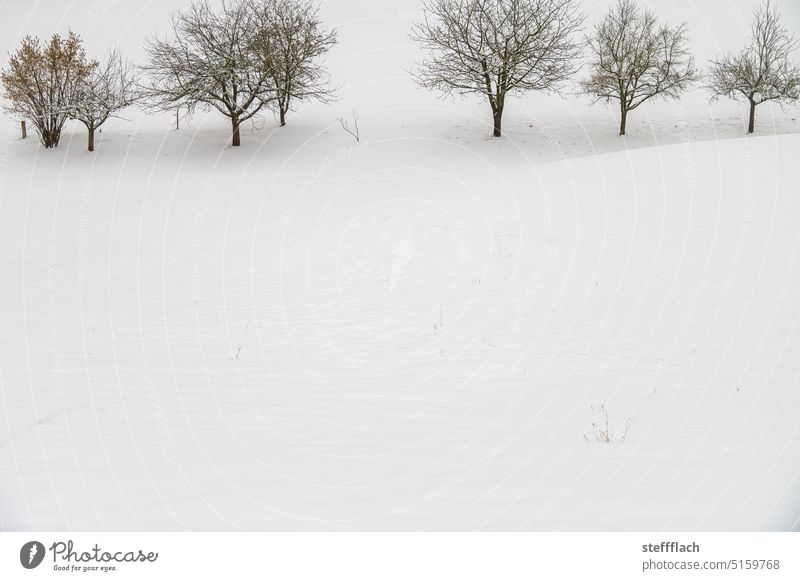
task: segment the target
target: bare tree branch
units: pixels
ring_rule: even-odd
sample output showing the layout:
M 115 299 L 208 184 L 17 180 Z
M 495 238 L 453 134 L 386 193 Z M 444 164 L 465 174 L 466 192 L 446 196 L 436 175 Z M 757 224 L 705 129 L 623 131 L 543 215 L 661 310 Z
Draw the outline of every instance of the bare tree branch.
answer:
M 349 120 L 339 117 L 338 120 L 343 129 L 349 134 L 354 137 L 357 142 L 360 142 L 360 133 L 358 125 L 358 121 L 359 117 L 354 111 L 352 114 L 353 125 L 351 126 Z

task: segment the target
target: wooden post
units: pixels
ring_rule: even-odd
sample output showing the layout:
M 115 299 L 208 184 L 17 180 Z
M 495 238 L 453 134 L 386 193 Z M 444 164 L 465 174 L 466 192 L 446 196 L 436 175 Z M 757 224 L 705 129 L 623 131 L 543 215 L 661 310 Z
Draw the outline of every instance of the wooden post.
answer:
M 27 137 L 26 125 L 26 121 L 22 120 L 21 122 L 20 120 L 21 134 L 21 138 L 24 139 Z

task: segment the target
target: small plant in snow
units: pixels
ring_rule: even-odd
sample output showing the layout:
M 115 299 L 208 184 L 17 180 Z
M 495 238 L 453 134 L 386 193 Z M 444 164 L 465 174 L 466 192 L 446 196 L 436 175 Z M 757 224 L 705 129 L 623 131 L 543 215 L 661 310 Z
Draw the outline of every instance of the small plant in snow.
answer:
M 601 404 L 600 419 L 592 422 L 592 436 L 594 441 L 611 444 L 614 441 L 616 434 L 610 430 L 609 423 L 608 411 L 605 404 Z M 636 423 L 629 416 L 626 420 L 623 432 L 619 439 L 624 442 L 627 438 L 629 430 Z M 583 435 L 587 441 L 593 441 L 585 432 Z
M 360 133 L 358 125 L 358 121 L 359 117 L 354 111 L 352 114 L 352 126 L 350 120 L 340 117 L 338 119 L 339 122 L 344 131 L 351 135 L 357 142 L 360 142 Z

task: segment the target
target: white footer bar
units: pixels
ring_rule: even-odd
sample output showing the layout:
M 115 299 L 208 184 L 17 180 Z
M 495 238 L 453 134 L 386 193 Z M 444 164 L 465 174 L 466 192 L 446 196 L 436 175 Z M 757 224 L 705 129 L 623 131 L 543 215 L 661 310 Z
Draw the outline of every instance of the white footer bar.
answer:
M 610 580 L 670 579 L 800 580 L 800 536 L 796 533 L 68 533 L 0 533 L 0 579 L 88 579 L 141 580 L 179 579 L 382 580 L 558 580 L 565 579 Z

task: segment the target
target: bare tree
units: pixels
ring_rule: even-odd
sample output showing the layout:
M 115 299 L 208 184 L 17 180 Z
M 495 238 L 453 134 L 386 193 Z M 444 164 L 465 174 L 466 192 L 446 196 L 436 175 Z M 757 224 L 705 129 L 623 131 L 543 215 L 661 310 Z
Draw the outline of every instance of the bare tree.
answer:
M 138 98 L 137 83 L 134 70 L 122 57 L 118 50 L 114 49 L 110 51 L 105 61 L 101 63 L 96 63 L 88 77 L 81 83 L 77 93 L 75 102 L 70 111 L 70 117 L 81 122 L 86 126 L 88 133 L 88 151 L 94 151 L 95 131 L 101 127 L 108 119 L 115 116 L 123 109 L 135 103 Z
M 775 101 L 781 103 L 795 101 L 800 97 L 800 69 L 791 59 L 792 53 L 800 47 L 800 41 L 782 26 L 780 15 L 768 0 L 755 9 L 751 44 L 735 55 L 728 54 L 711 62 L 711 67 L 708 77 L 708 87 L 713 99 L 724 97 L 732 98 L 745 97 L 750 104 L 748 133 L 754 133 L 756 107 L 767 101 Z
M 310 0 L 269 0 L 259 6 L 262 17 L 261 33 L 257 45 L 265 61 L 270 63 L 271 78 L 275 89 L 274 105 L 279 115 L 281 127 L 286 124 L 286 116 L 295 100 L 316 100 L 324 102 L 331 102 L 335 98 L 325 67 L 318 61 L 336 42 L 336 30 L 324 30 L 319 15 L 319 8 Z
M 359 117 L 354 110 L 352 113 L 352 119 L 353 123 L 351 127 L 350 120 L 342 117 L 338 118 L 340 125 L 346 133 L 350 134 L 357 142 L 360 142 L 360 132 L 358 124 Z
M 665 24 L 659 25 L 657 17 L 651 10 L 639 8 L 635 0 L 619 0 L 594 28 L 594 32 L 585 39 L 591 54 L 591 76 L 581 83 L 584 92 L 595 97 L 596 101 L 618 101 L 620 109 L 620 135 L 625 135 L 628 113 L 653 97 L 676 98 L 699 76 L 688 48 L 687 27 L 685 23 L 673 28 Z
M 61 132 L 75 103 L 79 89 L 88 77 L 95 64 L 87 60 L 80 37 L 70 31 L 65 39 L 55 33 L 45 45 L 36 37 L 25 37 L 16 53 L 10 56 L 8 64 L 0 76 L 4 89 L 5 96 L 9 103 L 7 111 L 32 122 L 38 133 L 42 144 L 47 148 L 57 147 Z
M 494 136 L 501 136 L 502 117 L 507 95 L 539 90 L 555 90 L 579 68 L 576 62 L 582 49 L 573 37 L 580 27 L 584 17 L 577 8 L 574 0 L 430 0 L 424 7 L 424 21 L 414 26 L 411 37 L 428 52 L 428 58 L 418 65 L 415 78 L 421 86 L 448 94 L 481 94 L 488 100 L 492 111 Z
M 263 36 L 256 13 L 255 4 L 249 0 L 236 0 L 223 4 L 220 13 L 213 12 L 207 0 L 202 0 L 172 17 L 172 39 L 151 39 L 147 45 L 149 64 L 144 67 L 150 78 L 147 92 L 156 107 L 166 110 L 184 107 L 191 111 L 198 106 L 216 110 L 230 119 L 232 128 L 232 146 L 240 146 L 240 124 L 252 117 L 275 98 L 271 64 L 256 47 L 258 37 Z

